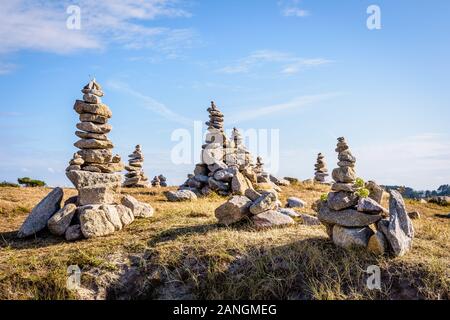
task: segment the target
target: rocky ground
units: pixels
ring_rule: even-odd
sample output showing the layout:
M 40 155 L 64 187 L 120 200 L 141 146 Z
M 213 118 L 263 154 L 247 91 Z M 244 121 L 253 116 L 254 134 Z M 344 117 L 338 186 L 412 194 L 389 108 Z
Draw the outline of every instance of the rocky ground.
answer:
M 238 299 L 450 299 L 450 219 L 444 218 L 450 211 L 449 207 L 406 200 L 407 211 L 420 211 L 421 219 L 413 221 L 416 232 L 412 251 L 400 258 L 374 256 L 364 251 L 345 250 L 337 247 L 328 239 L 324 226 L 306 226 L 299 222 L 287 228 L 257 231 L 244 221 L 233 227 L 219 227 L 213 211 L 226 199 L 215 195 L 194 202 L 172 203 L 167 201 L 164 192 L 176 188 L 146 189 L 124 189 L 123 193 L 132 195 L 141 201 L 149 203 L 156 209 L 155 215 L 149 219 L 137 220 L 123 230 L 106 237 L 69 243 L 45 231 L 30 239 L 15 239 L 16 232 L 32 208 L 51 190 L 44 188 L 0 188 L 0 299 Z M 297 211 L 315 215 L 310 205 L 330 188 L 323 185 L 299 184 L 282 188 L 281 199 L 284 205 L 288 196 L 295 196 L 307 201 L 307 206 Z M 382 273 L 382 290 L 367 290 L 365 269 L 370 265 L 379 265 Z M 80 290 L 70 291 L 66 287 L 68 265 L 78 265 L 82 271 Z M 77 193 L 73 188 L 64 191 L 66 198 Z

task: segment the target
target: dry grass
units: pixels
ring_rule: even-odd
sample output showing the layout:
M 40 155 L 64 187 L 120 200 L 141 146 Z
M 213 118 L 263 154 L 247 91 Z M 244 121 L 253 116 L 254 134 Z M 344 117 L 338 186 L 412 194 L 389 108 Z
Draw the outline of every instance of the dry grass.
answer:
M 244 223 L 231 228 L 217 226 L 213 211 L 225 198 L 214 196 L 191 203 L 167 203 L 162 190 L 127 189 L 123 191 L 153 205 L 156 210 L 155 216 L 147 220 L 137 220 L 124 230 L 107 237 L 67 243 L 45 232 L 33 239 L 17 240 L 14 236 L 29 211 L 50 190 L 46 189 L 0 188 L 0 299 L 66 299 L 91 298 L 96 296 L 66 290 L 66 267 L 77 263 L 83 271 L 82 285 L 92 291 L 105 291 L 106 298 L 165 299 L 170 298 L 221 299 L 450 299 L 450 272 L 450 221 L 434 215 L 450 212 L 449 208 L 407 201 L 408 210 L 419 210 L 423 219 L 414 221 L 417 235 L 412 252 L 401 258 L 376 257 L 361 251 L 348 251 L 337 248 L 327 239 L 324 226 L 310 227 L 298 224 L 291 227 L 257 232 Z M 282 202 L 289 196 L 298 196 L 311 204 L 329 189 L 325 186 L 301 185 L 283 188 Z M 371 291 L 366 288 L 366 267 L 374 263 L 382 269 L 382 291 Z M 69 189 L 65 191 L 66 197 L 75 194 L 75 190 Z M 301 212 L 313 213 L 310 207 Z

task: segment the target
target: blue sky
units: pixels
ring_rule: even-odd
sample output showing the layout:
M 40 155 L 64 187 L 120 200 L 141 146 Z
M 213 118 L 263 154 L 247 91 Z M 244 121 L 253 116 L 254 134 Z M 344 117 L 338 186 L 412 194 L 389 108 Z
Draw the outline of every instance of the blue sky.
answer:
M 3 0 L 0 4 L 0 84 L 2 95 L 0 106 L 0 180 L 15 181 L 19 175 L 42 179 L 52 185 L 70 185 L 63 172 L 74 151 L 76 115 L 72 108 L 75 100 L 81 98 L 81 89 L 93 75 L 103 85 L 106 95 L 103 100 L 113 111 L 111 139 L 117 152 L 125 159 L 137 143 L 141 144 L 146 158 L 145 169 L 148 176 L 164 173 L 172 184 L 180 184 L 198 159 L 193 152 L 191 164 L 176 165 L 171 162 L 171 151 L 177 143 L 171 140 L 172 133 L 180 127 L 193 132 L 193 121 L 206 121 L 209 100 L 214 100 L 224 113 L 227 128 L 279 130 L 279 169 L 277 175 L 311 179 L 317 152 L 325 153 L 330 170 L 335 167 L 336 157 L 334 150 L 337 136 L 345 136 L 358 160 L 357 171 L 359 176 L 386 184 L 400 184 L 422 189 L 431 189 L 450 182 L 450 92 L 449 88 L 450 24 L 450 3 L 444 0 L 426 1 L 363 1 L 287 0 L 173 1 L 169 0 L 53 1 Z M 366 27 L 367 7 L 373 4 L 380 6 L 382 29 L 370 30 Z M 68 5 L 78 5 L 81 10 L 81 30 L 69 30 L 66 26 Z

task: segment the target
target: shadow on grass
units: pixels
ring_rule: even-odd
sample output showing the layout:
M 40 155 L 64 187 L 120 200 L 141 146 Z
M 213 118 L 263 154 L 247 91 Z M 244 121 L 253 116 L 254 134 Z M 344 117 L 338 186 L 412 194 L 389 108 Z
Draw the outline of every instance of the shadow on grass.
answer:
M 17 231 L 4 232 L 0 232 L 0 248 L 8 248 L 18 250 L 40 248 L 42 248 L 60 244 L 66 241 L 62 238 L 51 235 L 48 231 L 44 230 L 36 234 L 36 235 L 25 238 L 17 238 Z

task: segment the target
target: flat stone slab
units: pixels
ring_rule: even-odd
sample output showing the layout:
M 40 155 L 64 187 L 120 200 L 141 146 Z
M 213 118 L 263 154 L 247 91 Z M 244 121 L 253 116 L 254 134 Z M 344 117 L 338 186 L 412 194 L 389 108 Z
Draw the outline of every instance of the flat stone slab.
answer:
M 329 224 L 335 225 L 335 224 L 346 227 L 361 227 L 370 225 L 375 223 L 382 219 L 382 216 L 378 214 L 366 214 L 352 209 L 348 209 L 339 211 L 335 211 L 330 209 L 326 206 L 322 206 L 319 211 L 318 216 L 319 220 Z

